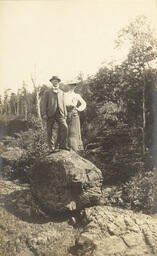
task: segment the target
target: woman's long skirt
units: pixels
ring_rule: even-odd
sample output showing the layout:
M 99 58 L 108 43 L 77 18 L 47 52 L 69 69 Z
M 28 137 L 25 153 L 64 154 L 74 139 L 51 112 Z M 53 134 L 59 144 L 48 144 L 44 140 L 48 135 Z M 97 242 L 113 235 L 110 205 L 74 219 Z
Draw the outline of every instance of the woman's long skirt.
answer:
M 80 151 L 84 149 L 82 140 L 81 135 L 80 120 L 78 112 L 76 109 L 71 110 L 73 111 L 68 111 L 68 117 L 67 121 L 68 125 L 68 141 L 69 147 L 73 149 L 75 151 Z

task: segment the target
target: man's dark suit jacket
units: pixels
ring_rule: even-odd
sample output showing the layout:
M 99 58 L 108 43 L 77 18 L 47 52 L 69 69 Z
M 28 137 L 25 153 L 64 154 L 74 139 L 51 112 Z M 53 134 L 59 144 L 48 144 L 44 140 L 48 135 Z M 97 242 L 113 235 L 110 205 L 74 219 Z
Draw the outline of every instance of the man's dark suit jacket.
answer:
M 50 88 L 45 93 L 43 101 L 42 110 L 42 114 L 45 115 L 49 118 L 53 117 L 56 113 L 58 107 L 60 113 L 62 117 L 66 117 L 67 116 L 67 112 L 65 104 L 65 96 L 63 91 L 59 89 L 57 94 L 52 91 L 54 90 Z

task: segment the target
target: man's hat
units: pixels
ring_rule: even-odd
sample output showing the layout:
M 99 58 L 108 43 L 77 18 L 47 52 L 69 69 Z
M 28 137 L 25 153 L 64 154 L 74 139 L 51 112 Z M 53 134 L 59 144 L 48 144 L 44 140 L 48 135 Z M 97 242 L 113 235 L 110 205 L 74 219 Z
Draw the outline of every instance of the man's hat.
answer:
M 54 80 L 59 80 L 57 81 L 61 82 L 61 79 L 56 76 L 51 76 L 53 77 L 49 80 L 50 82 Z

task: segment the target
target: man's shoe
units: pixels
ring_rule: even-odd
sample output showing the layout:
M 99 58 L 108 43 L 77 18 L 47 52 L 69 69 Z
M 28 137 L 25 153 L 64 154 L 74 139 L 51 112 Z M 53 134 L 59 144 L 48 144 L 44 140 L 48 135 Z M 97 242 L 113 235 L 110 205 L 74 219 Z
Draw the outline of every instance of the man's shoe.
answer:
M 68 147 L 63 147 L 59 149 L 64 150 L 70 151 L 70 148 Z
M 55 153 L 55 147 L 51 147 L 53 148 L 49 149 L 48 153 L 51 154 L 51 153 Z

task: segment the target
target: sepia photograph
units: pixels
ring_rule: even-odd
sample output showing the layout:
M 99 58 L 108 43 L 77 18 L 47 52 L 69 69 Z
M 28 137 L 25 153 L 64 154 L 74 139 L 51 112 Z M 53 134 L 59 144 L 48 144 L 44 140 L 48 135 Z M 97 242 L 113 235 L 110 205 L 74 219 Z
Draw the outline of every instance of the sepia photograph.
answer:
M 157 0 L 16 0 L 0 0 L 0 256 L 157 256 Z

